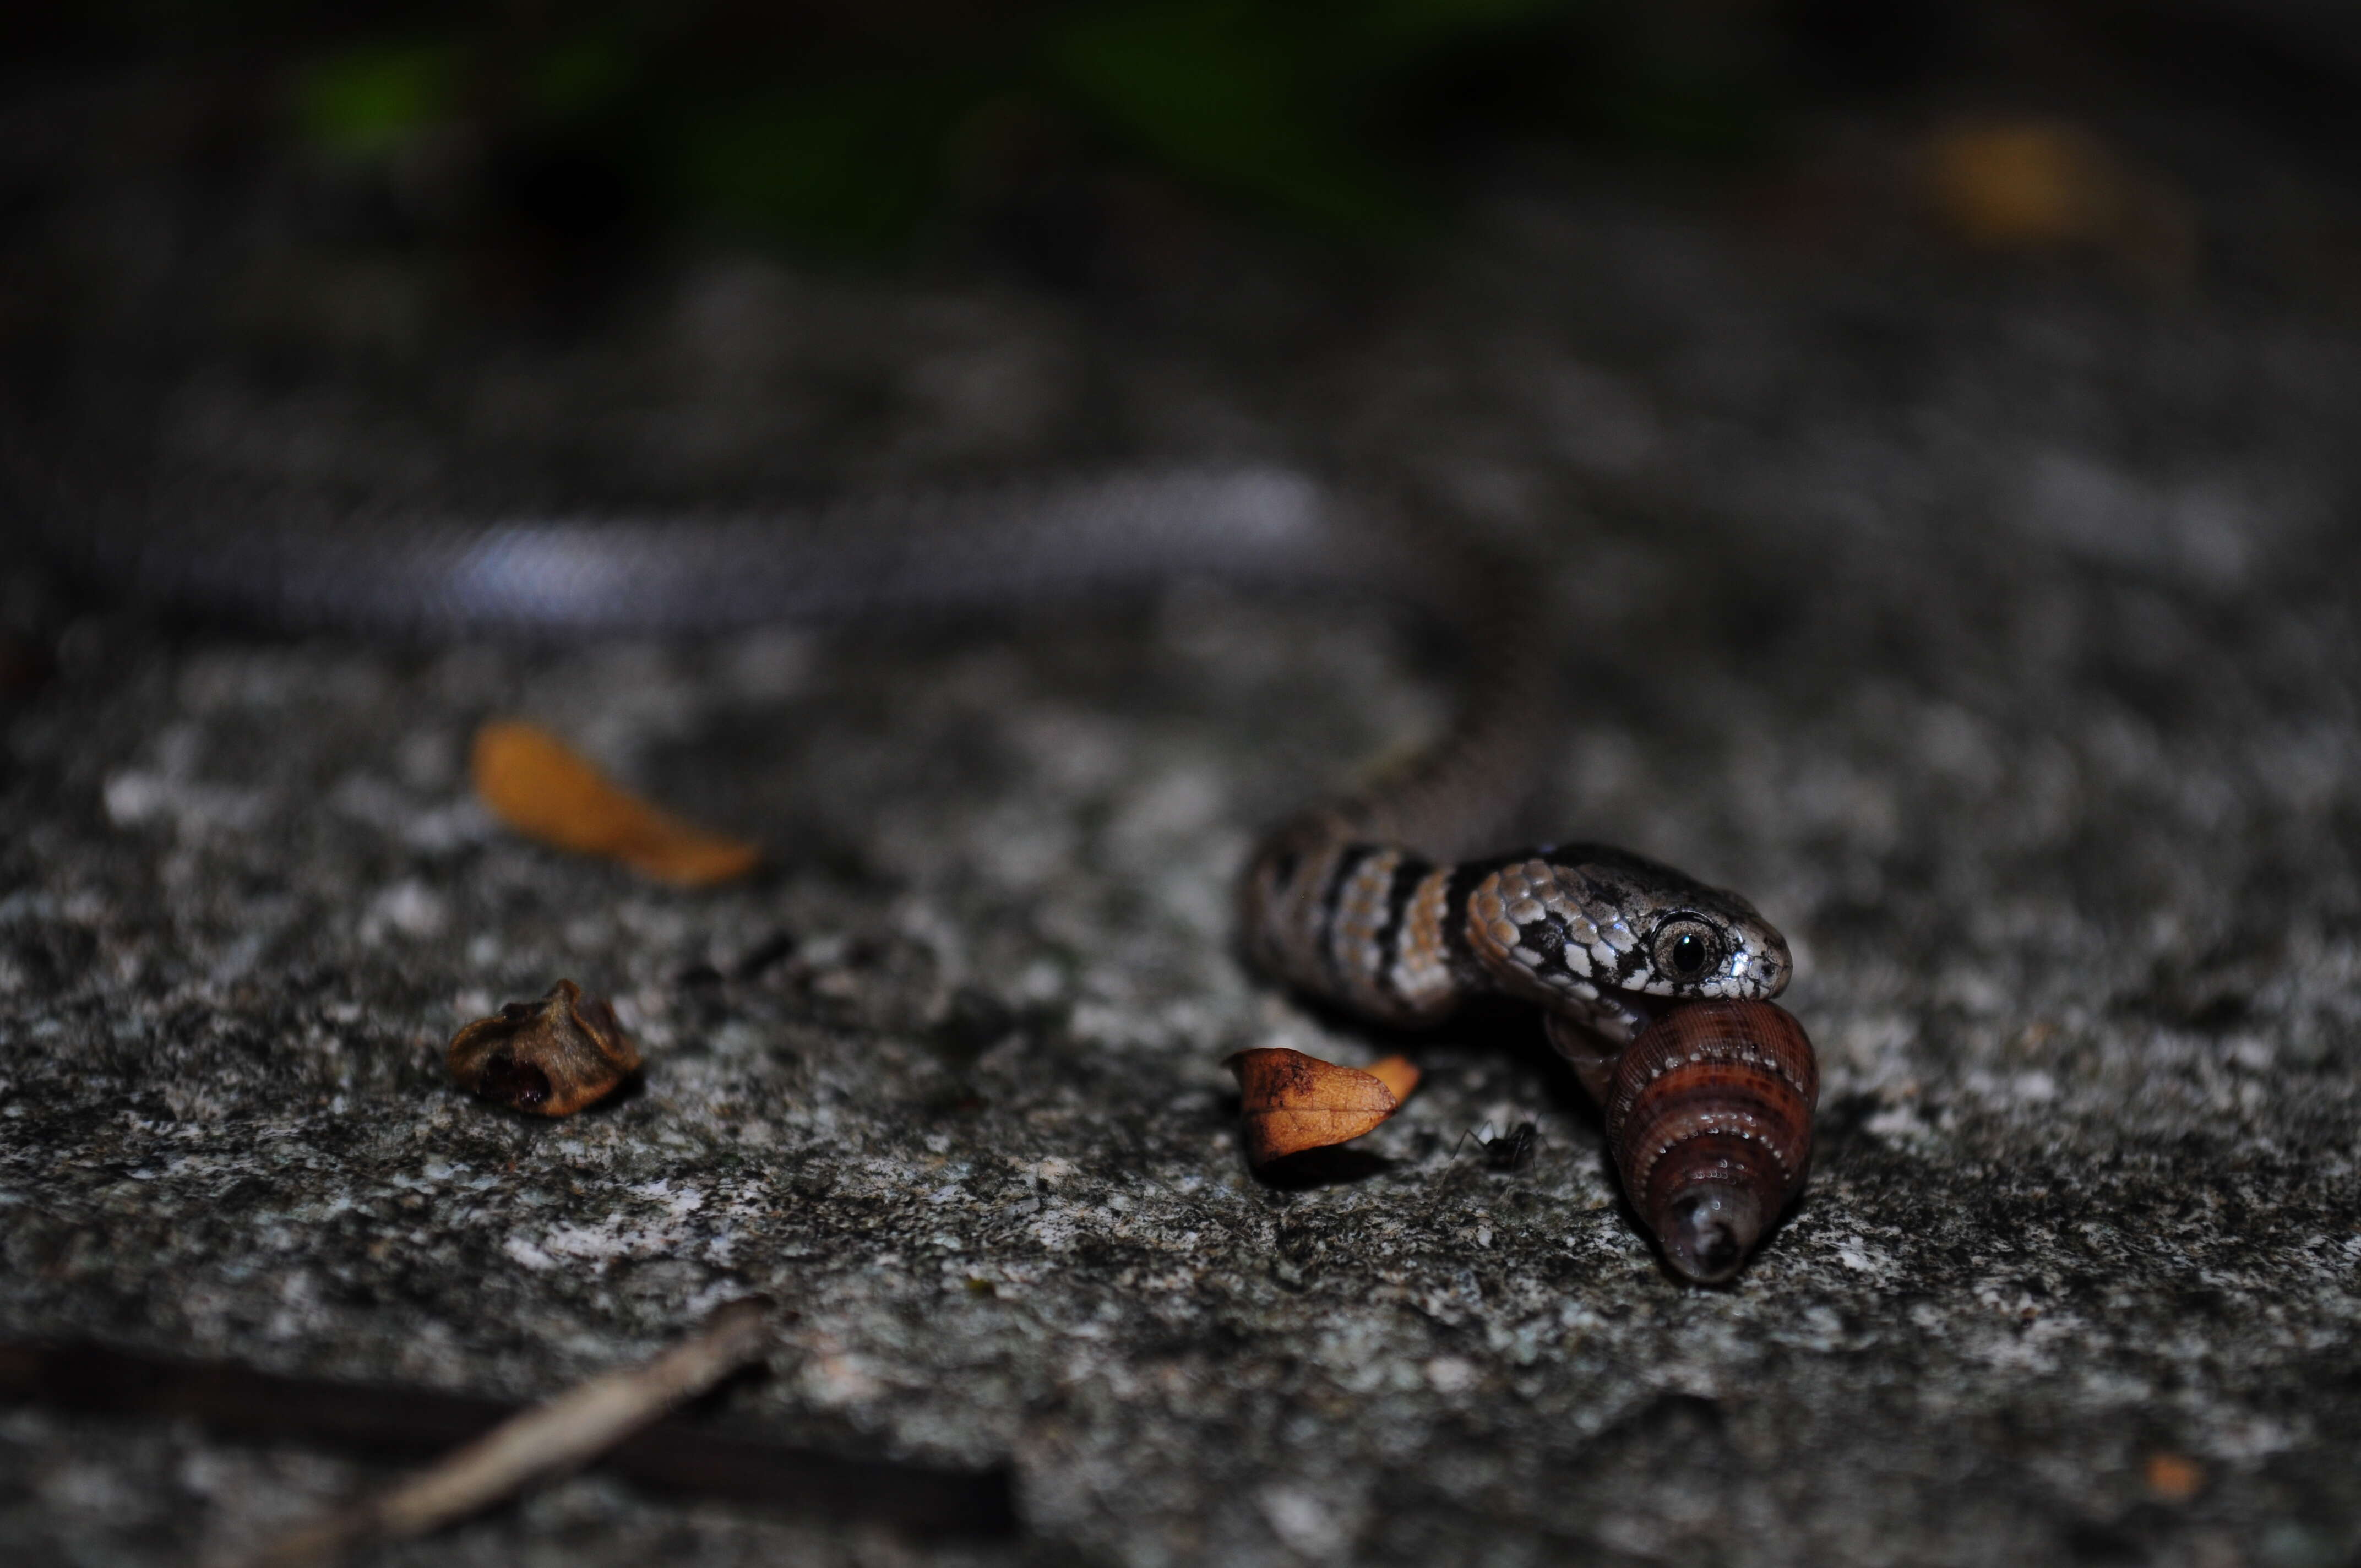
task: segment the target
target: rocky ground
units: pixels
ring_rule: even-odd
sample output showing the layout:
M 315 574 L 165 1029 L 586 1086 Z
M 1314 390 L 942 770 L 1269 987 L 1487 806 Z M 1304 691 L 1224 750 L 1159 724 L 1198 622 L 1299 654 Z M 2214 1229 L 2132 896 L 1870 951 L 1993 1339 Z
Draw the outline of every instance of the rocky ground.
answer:
M 1567 730 L 1539 817 L 1550 836 L 1614 839 L 1747 892 L 1795 941 L 1794 1008 L 1823 1058 L 1818 1161 L 1801 1208 L 1730 1288 L 1677 1284 L 1618 1199 L 1595 1115 L 1527 1024 L 1488 1020 L 1408 1043 L 1428 1078 L 1356 1173 L 1278 1187 L 1245 1168 L 1224 1056 L 1262 1043 L 1359 1062 L 1404 1043 L 1313 1015 L 1246 973 L 1230 948 L 1230 885 L 1257 828 L 1444 714 L 1449 665 L 1379 609 L 1180 585 L 1149 606 L 928 628 L 574 648 L 390 647 L 180 623 L 10 567 L 14 657 L 0 814 L 0 1331 L 522 1398 L 654 1352 L 719 1300 L 764 1291 L 788 1320 L 771 1376 L 727 1397 L 732 1416 L 852 1452 L 1016 1467 L 1026 1530 L 1015 1544 L 930 1545 L 574 1480 L 384 1562 L 2108 1563 L 2329 1568 L 2360 1553 L 2361 691 L 2353 583 L 2361 334 L 2307 296 L 1824 247 L 1652 194 L 1509 192 L 1428 257 L 1335 280 L 1299 257 L 1159 256 L 1153 308 L 1125 310 L 954 269 L 875 283 L 706 251 L 652 263 L 584 330 L 436 338 L 454 284 L 434 268 L 217 226 L 198 298 L 247 341 L 322 343 L 465 400 L 481 430 L 750 482 L 862 479 L 1116 454 L 1270 456 L 1400 472 L 1544 554 L 1570 641 Z M 231 1552 L 389 1473 L 332 1452 L 25 1406 L 0 1409 L 0 1553 L 16 1563 L 148 1563 Z M 517 839 L 470 800 L 467 739 L 492 714 L 543 721 L 679 811 L 762 839 L 772 867 L 744 885 L 681 893 Z M 566 975 L 613 996 L 649 1058 L 636 1094 L 554 1125 L 489 1109 L 449 1085 L 440 1049 L 456 1025 Z M 191 219 L 136 189 L 58 215 L 42 254 L 122 258 Z M 1530 1122 L 1531 1159 L 1496 1169 L 1471 1135 Z M 237 417 L 278 461 L 268 387 Z

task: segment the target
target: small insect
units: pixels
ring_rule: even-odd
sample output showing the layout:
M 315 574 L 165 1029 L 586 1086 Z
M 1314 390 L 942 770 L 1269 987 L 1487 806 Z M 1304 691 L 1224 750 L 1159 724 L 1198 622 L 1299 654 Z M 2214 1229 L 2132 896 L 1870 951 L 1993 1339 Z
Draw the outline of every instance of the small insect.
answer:
M 1529 1120 L 1518 1124 L 1504 1133 L 1494 1135 L 1488 1123 L 1464 1135 L 1455 1149 L 1455 1158 L 1471 1136 L 1475 1138 L 1487 1168 L 1497 1172 L 1511 1172 L 1521 1168 L 1529 1160 L 1540 1139 L 1535 1123 Z

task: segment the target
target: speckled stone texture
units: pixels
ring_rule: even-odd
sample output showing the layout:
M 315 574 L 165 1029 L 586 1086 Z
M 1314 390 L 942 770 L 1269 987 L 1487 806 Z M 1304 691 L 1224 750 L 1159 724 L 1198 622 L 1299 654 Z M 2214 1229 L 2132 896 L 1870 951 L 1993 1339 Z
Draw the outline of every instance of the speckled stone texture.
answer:
M 1595 1114 L 1526 1018 L 1476 1019 L 1406 1043 L 1314 1014 L 1245 973 L 1231 948 L 1231 883 L 1257 828 L 1445 712 L 1449 663 L 1380 609 L 1180 586 L 1145 608 L 665 646 L 390 648 L 171 623 L 10 567 L 7 615 L 53 668 L 8 699 L 0 825 L 0 1331 L 520 1398 L 653 1354 L 719 1300 L 762 1290 L 787 1313 L 772 1376 L 729 1397 L 731 1414 L 848 1450 L 1016 1465 L 1028 1532 L 1009 1547 L 929 1547 L 574 1480 L 382 1563 L 2154 1564 L 2330 1568 L 2361 1552 L 2361 744 L 2353 534 L 2361 340 L 2300 303 L 2136 296 L 2092 276 L 1799 252 L 1631 199 L 1494 201 L 1430 263 L 1335 283 L 1308 262 L 1172 263 L 1157 308 L 1126 313 L 957 276 L 859 284 L 736 255 L 667 259 L 610 303 L 598 333 L 469 340 L 458 384 L 486 426 L 751 478 L 861 479 L 1106 454 L 1284 456 L 1401 475 L 1541 552 L 1571 637 L 1566 738 L 1536 817 L 1542 835 L 1613 839 L 1746 892 L 1795 939 L 1796 1012 L 1825 1068 L 1817 1170 L 1794 1217 L 1730 1289 L 1676 1284 L 1617 1198 Z M 387 1473 L 325 1451 L 218 1442 L 188 1426 L 0 1409 L 0 1559 L 145 1565 L 231 1552 Z M 514 839 L 470 803 L 462 763 L 471 727 L 496 713 L 545 722 L 674 809 L 771 845 L 773 869 L 743 886 L 680 893 Z M 457 1025 L 567 976 L 613 996 L 650 1061 L 641 1092 L 555 1125 L 489 1110 L 446 1082 L 440 1049 Z M 447 279 L 239 231 L 205 283 L 229 332 L 322 340 L 419 377 Z M 1224 1055 L 1275 1043 L 1351 1062 L 1407 1047 L 1428 1077 L 1355 1171 L 1285 1188 L 1244 1168 Z M 133 194 L 56 220 L 102 258 L 185 220 Z M 1470 1134 L 1538 1128 L 1521 1168 L 1491 1169 Z

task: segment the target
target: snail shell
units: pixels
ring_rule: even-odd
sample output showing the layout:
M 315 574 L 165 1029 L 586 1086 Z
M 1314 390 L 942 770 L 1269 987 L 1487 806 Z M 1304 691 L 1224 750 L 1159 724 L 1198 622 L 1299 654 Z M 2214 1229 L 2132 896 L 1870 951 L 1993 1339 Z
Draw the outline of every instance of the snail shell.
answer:
M 1700 1284 L 1727 1280 L 1744 1263 L 1755 1244 L 1801 1188 L 1808 1161 L 1819 1078 L 1811 1045 L 1795 1017 L 1764 1001 L 1708 1000 L 1677 1006 L 1647 1025 L 1620 1054 L 1605 1102 L 1608 1143 L 1629 1196 L 1675 1270 Z

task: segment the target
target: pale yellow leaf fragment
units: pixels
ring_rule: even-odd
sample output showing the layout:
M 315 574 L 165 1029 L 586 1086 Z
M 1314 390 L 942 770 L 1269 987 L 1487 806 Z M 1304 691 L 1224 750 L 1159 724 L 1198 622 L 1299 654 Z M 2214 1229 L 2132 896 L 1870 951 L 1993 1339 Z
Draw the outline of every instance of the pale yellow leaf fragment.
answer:
M 475 789 L 492 814 L 516 831 L 552 847 L 613 859 L 653 878 L 688 886 L 711 884 L 743 875 L 759 863 L 759 846 L 697 829 L 620 788 L 555 736 L 531 724 L 494 719 L 478 728 L 470 764 Z
M 1382 1082 L 1399 1102 L 1406 1102 L 1422 1077 L 1421 1069 L 1407 1058 L 1394 1054 L 1376 1062 L 1364 1070 Z

